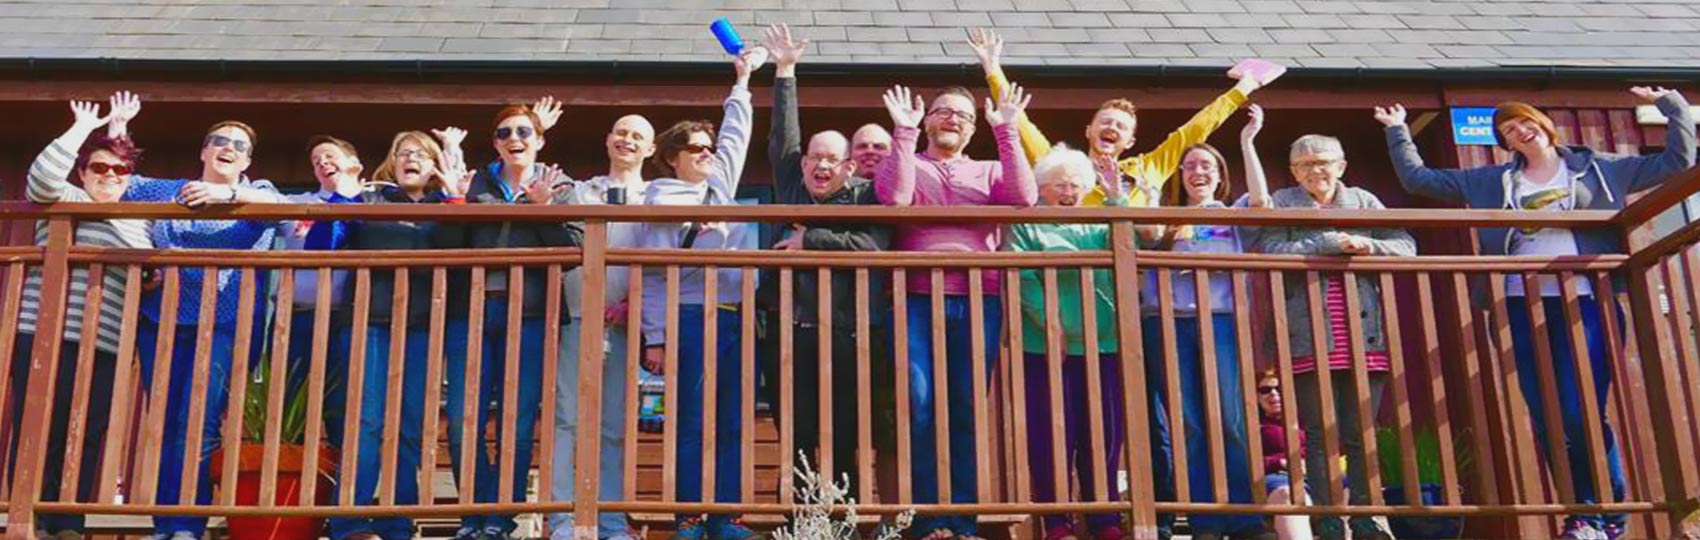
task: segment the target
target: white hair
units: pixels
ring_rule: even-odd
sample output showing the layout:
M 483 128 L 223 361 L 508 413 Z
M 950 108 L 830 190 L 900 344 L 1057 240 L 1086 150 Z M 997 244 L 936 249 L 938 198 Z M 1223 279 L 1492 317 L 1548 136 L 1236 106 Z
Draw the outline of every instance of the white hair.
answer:
M 1316 134 L 1306 134 L 1295 140 L 1290 147 L 1289 158 L 1290 162 L 1296 156 L 1307 154 L 1332 155 L 1344 157 L 1343 146 L 1339 139 L 1331 136 Z
M 1071 181 L 1083 189 L 1091 189 L 1095 184 L 1096 170 L 1090 158 L 1082 152 L 1058 143 L 1035 167 L 1035 176 L 1038 186 L 1060 181 Z

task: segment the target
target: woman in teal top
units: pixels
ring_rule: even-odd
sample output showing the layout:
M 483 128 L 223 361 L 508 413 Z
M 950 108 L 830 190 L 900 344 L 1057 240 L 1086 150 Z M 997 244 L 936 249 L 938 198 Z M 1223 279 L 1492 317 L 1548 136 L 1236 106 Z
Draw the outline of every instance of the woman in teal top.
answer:
M 1082 298 L 1080 270 L 1056 271 L 1057 323 L 1061 328 L 1061 367 L 1065 457 L 1069 471 L 1082 480 L 1083 499 L 1092 499 L 1094 490 L 1087 480 L 1104 483 L 1111 501 L 1119 500 L 1115 476 L 1124 444 L 1123 391 L 1120 378 L 1114 304 L 1115 284 L 1110 270 L 1094 270 L 1092 299 Z M 1047 312 L 1043 269 L 1021 270 L 1020 294 L 1025 358 L 1026 410 L 1033 496 L 1036 502 L 1056 502 L 1052 431 L 1046 428 L 1056 422 L 1050 395 L 1052 371 L 1047 352 Z M 1058 147 L 1039 162 L 1035 172 L 1042 206 L 1077 206 L 1096 184 L 1114 186 L 1111 204 L 1120 205 L 1125 202 L 1115 170 L 1107 167 L 1109 181 L 1100 181 L 1101 174 L 1084 152 Z M 1106 251 L 1111 248 L 1107 224 L 1011 224 L 1005 247 L 1012 251 Z M 1086 533 L 1099 540 L 1120 540 L 1126 536 L 1115 513 L 1087 515 L 1085 530 L 1077 527 L 1064 515 L 1044 516 L 1045 540 L 1075 539 Z M 1092 458 L 1087 396 L 1087 340 L 1096 340 L 1100 371 L 1106 454 L 1101 464 Z M 1088 306 L 1096 311 L 1096 335 L 1085 335 L 1084 311 Z

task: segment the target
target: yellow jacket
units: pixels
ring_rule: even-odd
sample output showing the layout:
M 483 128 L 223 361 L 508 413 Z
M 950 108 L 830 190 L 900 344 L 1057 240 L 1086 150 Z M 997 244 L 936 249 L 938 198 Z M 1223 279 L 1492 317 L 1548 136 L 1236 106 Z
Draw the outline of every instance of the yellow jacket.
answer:
M 1186 149 L 1203 142 L 1247 100 L 1247 96 L 1235 87 L 1216 98 L 1175 131 L 1170 133 L 1161 144 L 1149 152 L 1122 159 L 1118 164 L 1122 172 L 1137 181 L 1160 189 L 1178 168 Z M 1022 146 L 1032 163 L 1036 163 L 1051 151 L 1052 143 L 1024 114 L 1017 121 Z M 987 81 L 993 95 L 1000 95 L 1010 85 L 1007 78 L 1000 70 L 987 75 Z M 1082 206 L 1105 206 L 1105 197 L 1101 188 L 1095 187 L 1082 201 Z M 1129 190 L 1127 205 L 1136 207 L 1149 205 L 1142 190 Z

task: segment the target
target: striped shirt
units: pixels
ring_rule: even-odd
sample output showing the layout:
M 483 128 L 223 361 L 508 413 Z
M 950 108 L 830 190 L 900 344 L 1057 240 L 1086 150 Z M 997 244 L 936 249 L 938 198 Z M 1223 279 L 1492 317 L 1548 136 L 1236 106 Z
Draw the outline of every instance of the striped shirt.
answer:
M 28 172 L 27 198 L 36 203 L 73 202 L 93 202 L 88 193 L 67 181 L 83 137 L 62 137 L 54 141 L 39 154 Z M 147 220 L 125 219 L 80 221 L 74 239 L 75 245 L 143 249 L 152 248 Z M 100 351 L 116 353 L 121 335 L 126 268 L 113 264 L 102 271 L 103 286 L 99 300 L 99 315 L 95 345 Z M 69 284 L 63 339 L 80 343 L 83 335 L 84 310 L 90 281 L 88 268 L 73 266 Z M 31 267 L 24 286 L 19 323 L 21 332 L 34 334 L 39 313 L 42 284 L 41 267 Z M 48 224 L 44 221 L 37 226 L 36 245 L 45 245 L 48 237 Z
M 1326 277 L 1326 292 L 1324 296 L 1324 304 L 1328 323 L 1329 341 L 1334 345 L 1328 353 L 1328 364 L 1330 370 L 1352 369 L 1352 343 L 1347 320 L 1347 308 L 1344 284 L 1341 274 L 1334 274 Z M 1366 351 L 1366 371 L 1377 372 L 1388 371 L 1390 367 L 1390 357 L 1386 351 Z M 1316 356 L 1297 356 L 1293 360 L 1293 371 L 1298 374 L 1316 370 Z

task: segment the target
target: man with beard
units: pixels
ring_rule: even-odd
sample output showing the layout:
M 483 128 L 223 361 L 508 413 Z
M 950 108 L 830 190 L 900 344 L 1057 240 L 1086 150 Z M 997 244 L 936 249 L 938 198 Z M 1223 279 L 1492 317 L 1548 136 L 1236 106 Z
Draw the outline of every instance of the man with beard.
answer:
M 1284 70 L 1276 68 L 1269 75 L 1228 73 L 1239 80 L 1234 87 L 1211 102 L 1149 152 L 1125 158 L 1120 157 L 1134 145 L 1137 123 L 1136 108 L 1129 100 L 1117 98 L 1102 103 L 1085 130 L 1085 147 L 1094 161 L 1117 160 L 1125 185 L 1117 191 L 1128 193 L 1128 206 L 1150 206 L 1146 192 L 1159 190 L 1176 171 L 1187 149 L 1202 142 L 1243 104 L 1251 93 L 1272 81 Z M 978 57 L 992 92 L 998 93 L 1011 84 L 1005 76 L 1000 63 L 1003 41 L 996 33 L 988 29 L 975 29 L 970 32 L 969 43 Z M 1051 150 L 1052 142 L 1024 115 L 1017 120 L 1022 144 L 1030 160 L 1037 161 Z M 1081 206 L 1103 206 L 1107 203 L 1105 186 L 1100 185 L 1086 195 Z
M 793 272 L 792 341 L 795 370 L 793 379 L 780 382 L 792 392 L 795 409 L 781 411 L 793 424 L 798 449 L 811 456 L 824 476 L 836 479 L 849 474 L 853 494 L 862 482 L 855 465 L 872 457 L 858 455 L 858 400 L 853 392 L 845 392 L 828 399 L 822 397 L 821 369 L 830 369 L 831 387 L 858 384 L 858 333 L 855 270 L 833 269 L 830 281 L 831 320 L 820 320 L 817 301 L 818 273 L 809 268 Z M 805 154 L 801 142 L 795 66 L 809 41 L 793 39 L 784 24 L 769 28 L 766 43 L 776 67 L 773 120 L 769 148 L 778 203 L 796 205 L 879 205 L 871 183 L 852 178 L 861 167 L 849 157 L 850 142 L 838 131 L 822 131 L 811 137 Z M 887 248 L 891 231 L 884 225 L 846 222 L 811 222 L 793 224 L 788 236 L 773 247 L 783 250 L 878 251 Z M 770 338 L 778 332 L 779 283 L 778 272 L 765 272 L 760 299 L 769 311 Z M 871 271 L 868 289 L 870 314 L 887 311 L 883 273 Z M 821 440 L 821 407 L 830 407 L 831 442 Z M 870 325 L 869 344 L 885 343 L 883 334 L 875 333 Z M 823 443 L 831 445 L 830 461 L 815 452 Z M 768 355 L 769 372 L 777 374 L 777 354 Z M 873 366 L 886 362 L 881 353 L 868 359 Z
M 895 206 L 1032 206 L 1037 198 L 1032 169 L 1019 147 L 1015 120 L 1031 99 L 1016 85 L 1003 94 L 996 106 L 987 98 L 986 109 L 1000 154 L 1000 161 L 969 160 L 963 153 L 973 134 L 976 116 L 972 94 L 960 87 L 947 88 L 924 110 L 922 97 L 899 85 L 883 96 L 895 125 L 893 150 L 875 174 L 875 190 L 882 203 Z M 931 295 L 934 285 L 929 272 L 919 268 L 909 274 L 907 307 L 908 334 L 907 341 L 915 503 L 936 503 L 940 497 L 936 452 L 949 451 L 951 500 L 956 503 L 976 502 L 978 482 L 974 398 L 990 381 L 974 380 L 970 278 L 966 270 L 946 271 L 941 283 L 945 311 L 933 313 Z M 894 248 L 909 251 L 987 252 L 998 249 L 1002 234 L 997 224 L 952 223 L 897 226 Z M 936 397 L 948 400 L 949 448 L 938 448 L 934 403 L 932 319 L 944 317 L 947 374 L 949 395 Z M 984 293 L 981 347 L 989 364 L 1000 342 L 1002 325 L 1001 272 L 986 272 L 981 281 Z M 915 529 L 932 537 L 972 536 L 977 529 L 974 516 L 930 516 L 916 520 Z M 917 153 L 917 142 L 924 130 L 928 142 L 925 150 Z

